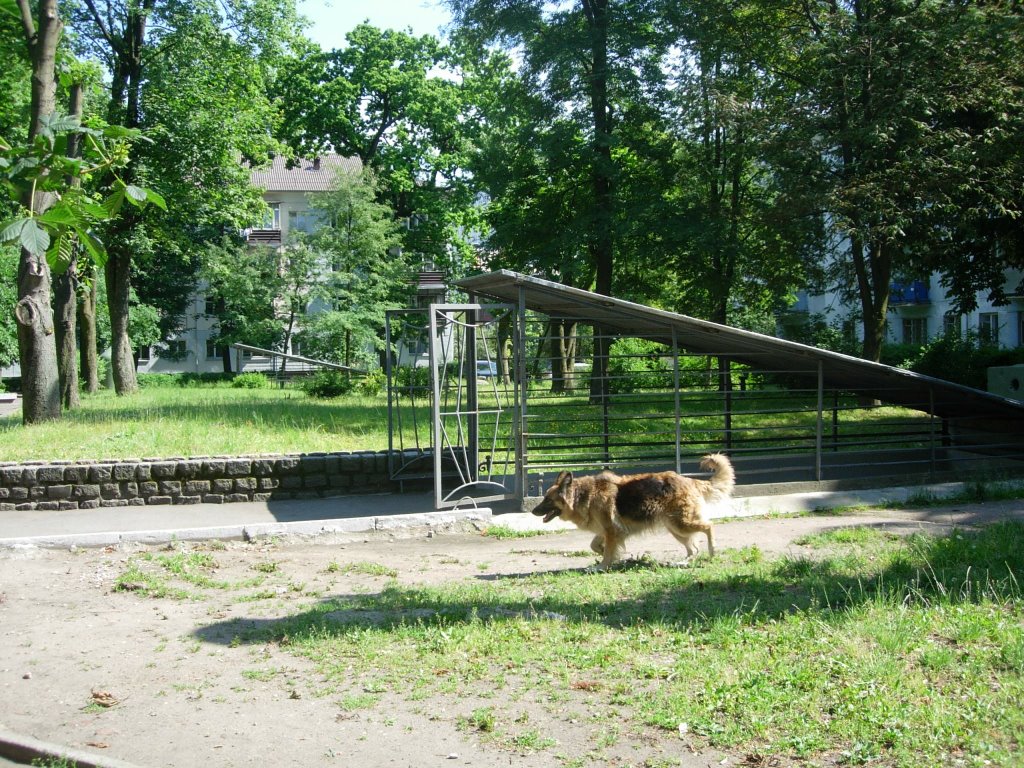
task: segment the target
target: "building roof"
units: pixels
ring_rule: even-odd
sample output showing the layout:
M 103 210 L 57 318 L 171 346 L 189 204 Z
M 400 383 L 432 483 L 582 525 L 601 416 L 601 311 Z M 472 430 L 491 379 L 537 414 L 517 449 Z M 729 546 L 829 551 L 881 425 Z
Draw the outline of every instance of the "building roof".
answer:
M 276 155 L 269 166 L 252 170 L 250 176 L 252 185 L 270 192 L 284 192 L 288 191 L 311 192 L 329 191 L 334 188 L 334 178 L 339 171 L 358 172 L 361 168 L 361 161 L 356 157 L 345 157 L 335 154 L 328 154 L 313 160 L 302 159 L 294 160 L 294 167 L 288 168 L 288 158 Z
M 676 338 L 680 347 L 697 354 L 724 355 L 757 368 L 771 368 L 815 380 L 820 375 L 824 387 L 849 391 L 945 417 L 971 416 L 1005 421 L 1006 425 L 1020 425 L 1024 416 L 1024 404 L 979 390 L 906 370 L 766 335 L 739 329 L 590 292 L 507 270 L 501 270 L 462 279 L 456 285 L 476 296 L 484 296 L 515 304 L 523 297 L 526 308 L 552 316 L 595 322 L 617 332 L 670 344 Z

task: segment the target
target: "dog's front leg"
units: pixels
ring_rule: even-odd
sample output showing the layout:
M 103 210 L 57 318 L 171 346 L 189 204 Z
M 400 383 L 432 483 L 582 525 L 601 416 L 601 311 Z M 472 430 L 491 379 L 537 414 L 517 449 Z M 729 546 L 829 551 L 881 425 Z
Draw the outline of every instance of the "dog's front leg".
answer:
M 600 534 L 594 536 L 590 544 L 590 548 L 596 553 L 603 556 L 605 549 L 604 540 L 604 536 Z

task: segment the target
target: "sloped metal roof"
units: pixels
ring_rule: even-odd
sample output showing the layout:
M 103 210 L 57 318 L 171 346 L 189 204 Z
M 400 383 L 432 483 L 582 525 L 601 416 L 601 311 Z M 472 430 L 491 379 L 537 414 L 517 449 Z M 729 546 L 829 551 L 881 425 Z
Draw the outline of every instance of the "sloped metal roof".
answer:
M 275 156 L 268 167 L 253 169 L 250 174 L 251 184 L 268 192 L 284 192 L 288 191 L 317 192 L 334 190 L 334 180 L 339 171 L 358 172 L 361 168 L 361 163 L 358 157 L 345 157 L 335 154 L 329 154 L 314 160 L 301 159 L 293 161 L 295 167 L 289 168 L 287 157 Z
M 673 329 L 681 347 L 695 354 L 725 355 L 754 367 L 809 376 L 816 382 L 820 367 L 825 388 L 847 391 L 946 417 L 1004 419 L 1019 423 L 1024 419 L 1024 404 L 982 391 L 940 379 L 814 347 L 601 295 L 508 270 L 502 270 L 462 279 L 456 285 L 474 295 L 517 304 L 522 289 L 526 308 L 549 315 L 597 323 L 616 332 L 671 344 Z

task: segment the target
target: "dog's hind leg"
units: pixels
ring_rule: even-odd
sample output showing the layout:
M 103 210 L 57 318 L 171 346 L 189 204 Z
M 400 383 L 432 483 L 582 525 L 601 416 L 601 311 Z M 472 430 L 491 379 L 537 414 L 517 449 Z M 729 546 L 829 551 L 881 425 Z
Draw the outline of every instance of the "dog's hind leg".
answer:
M 693 558 L 698 551 L 691 539 L 698 533 L 703 532 L 707 538 L 709 556 L 713 557 L 715 553 L 713 528 L 712 523 L 701 522 L 689 523 L 685 529 L 675 525 L 667 524 L 666 526 L 671 534 L 686 548 L 688 560 Z
M 594 536 L 591 542 L 590 547 L 594 552 L 600 555 L 604 555 L 604 537 L 601 533 Z

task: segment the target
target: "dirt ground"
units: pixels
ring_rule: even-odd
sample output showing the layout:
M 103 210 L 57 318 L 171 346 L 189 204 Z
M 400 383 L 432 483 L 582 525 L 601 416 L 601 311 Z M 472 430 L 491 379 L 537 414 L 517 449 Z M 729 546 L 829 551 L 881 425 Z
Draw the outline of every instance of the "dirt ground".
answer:
M 261 563 L 272 563 L 277 599 L 239 603 L 230 593 L 201 600 L 154 599 L 111 588 L 131 555 L 158 548 L 131 547 L 64 551 L 24 548 L 0 551 L 0 726 L 16 733 L 144 766 L 417 766 L 471 765 L 480 768 L 552 766 L 578 756 L 577 765 L 629 766 L 681 765 L 685 767 L 747 764 L 745 756 L 704 752 L 686 735 L 636 728 L 624 729 L 616 744 L 594 749 L 599 717 L 572 717 L 571 712 L 587 711 L 586 692 L 563 714 L 521 695 L 506 704 L 555 739 L 558 745 L 538 752 L 515 751 L 459 724 L 481 702 L 453 699 L 411 702 L 390 695 L 370 709 L 344 710 L 333 696 L 317 695 L 318 677 L 312 664 L 274 645 L 230 643 L 233 628 L 296 613 L 326 595 L 380 590 L 391 578 L 359 563 L 393 568 L 402 586 L 579 568 L 591 562 L 573 554 L 586 547 L 590 535 L 573 531 L 525 539 L 499 540 L 472 530 L 438 534 L 412 528 L 399 534 L 229 543 L 215 552 L 218 579 L 242 579 Z M 980 524 L 1006 517 L 1024 518 L 1023 502 L 1002 502 L 965 507 L 852 515 L 740 520 L 718 523 L 717 538 L 721 549 L 756 544 L 767 553 L 800 552 L 793 540 L 812 531 L 856 524 L 879 526 L 900 533 Z M 679 560 L 679 548 L 667 534 L 631 541 L 631 551 L 670 561 Z M 264 679 L 259 670 L 276 670 Z

